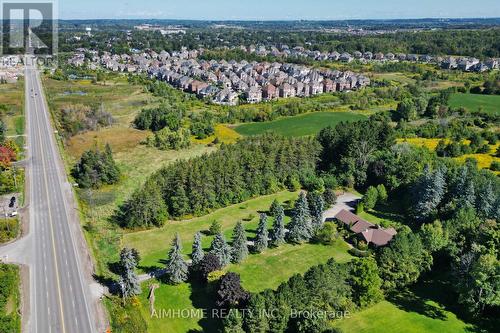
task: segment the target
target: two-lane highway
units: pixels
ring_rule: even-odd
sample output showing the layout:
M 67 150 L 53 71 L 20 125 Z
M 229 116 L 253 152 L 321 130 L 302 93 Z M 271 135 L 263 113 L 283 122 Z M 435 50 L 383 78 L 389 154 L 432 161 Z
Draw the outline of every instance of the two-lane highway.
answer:
M 71 217 L 67 189 L 69 185 L 59 159 L 58 151 L 37 69 L 32 64 L 32 58 L 27 57 L 26 62 L 25 78 L 26 86 L 26 114 L 28 122 L 28 146 L 30 161 L 29 205 L 32 246 L 32 253 L 30 265 L 30 309 L 29 332 L 52 333 L 89 333 L 96 332 L 94 317 L 90 299 L 90 290 L 82 269 L 83 255 L 77 248 Z

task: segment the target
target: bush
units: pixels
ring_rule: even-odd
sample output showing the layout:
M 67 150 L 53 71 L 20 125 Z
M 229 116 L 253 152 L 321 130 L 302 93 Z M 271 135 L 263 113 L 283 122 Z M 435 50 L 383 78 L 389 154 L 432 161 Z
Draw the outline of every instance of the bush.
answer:
M 334 190 L 330 188 L 327 188 L 323 194 L 323 198 L 326 204 L 330 206 L 334 205 L 337 201 L 337 196 Z
M 365 208 L 364 209 L 364 204 L 361 200 L 356 206 L 356 214 L 360 214 L 360 213 L 364 212 Z
M 191 134 L 189 130 L 182 128 L 174 131 L 166 127 L 157 132 L 152 136 L 148 137 L 147 144 L 150 146 L 156 147 L 162 150 L 166 150 L 170 149 L 177 150 L 188 148 L 190 146 L 191 142 L 190 138 Z
M 367 257 L 371 254 L 370 253 L 369 251 L 362 251 L 356 248 L 351 248 L 348 250 L 349 254 L 350 254 L 356 257 L 362 258 Z
M 339 235 L 335 224 L 331 222 L 327 222 L 317 231 L 313 238 L 313 242 L 325 245 L 330 245 L 332 244 L 338 239 Z
M 388 197 L 387 191 L 384 185 L 382 184 L 381 184 L 377 186 L 378 200 L 379 201 L 382 203 L 384 203 L 387 201 Z
M 493 161 L 491 164 L 490 169 L 493 171 L 500 171 L 500 162 L 496 161 Z

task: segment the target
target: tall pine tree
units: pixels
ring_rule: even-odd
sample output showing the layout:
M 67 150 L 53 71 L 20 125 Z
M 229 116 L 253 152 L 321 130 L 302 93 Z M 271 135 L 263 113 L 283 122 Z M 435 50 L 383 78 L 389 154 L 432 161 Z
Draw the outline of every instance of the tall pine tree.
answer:
M 198 266 L 201 261 L 202 261 L 204 256 L 204 252 L 202 246 L 201 237 L 201 233 L 197 232 L 194 237 L 194 241 L 192 247 L 192 252 L 191 256 L 192 260 L 192 265 L 194 266 Z
M 496 197 L 490 180 L 485 186 L 479 187 L 479 191 L 476 200 L 476 209 L 480 215 L 484 218 L 493 218 L 493 215 Z
M 188 267 L 182 256 L 182 250 L 181 241 L 178 233 L 177 233 L 172 243 L 172 246 L 169 252 L 167 261 L 166 266 L 166 272 L 169 282 L 173 284 L 178 284 L 183 282 L 187 280 L 188 272 Z
M 248 255 L 248 251 L 247 240 L 244 227 L 242 222 L 238 221 L 235 227 L 233 232 L 232 247 L 232 263 L 239 263 L 245 259 Z
M 311 218 L 312 227 L 314 232 L 320 229 L 323 225 L 324 200 L 322 195 L 310 191 L 307 195 L 307 199 L 310 212 Z
M 119 282 L 120 287 L 122 296 L 125 299 L 132 297 L 141 293 L 141 289 L 139 279 L 135 271 L 137 264 L 137 256 L 135 255 L 136 251 L 128 248 L 123 248 L 120 254 L 120 266 L 121 268 Z
M 261 253 L 262 252 L 266 249 L 268 248 L 268 239 L 267 220 L 267 216 L 265 213 L 261 213 L 263 214 L 260 214 L 260 218 L 258 226 L 256 233 L 256 237 L 254 241 L 254 249 L 257 253 Z
M 422 222 L 432 217 L 444 197 L 446 187 L 445 170 L 441 167 L 433 172 L 430 170 L 429 166 L 426 166 L 417 186 L 415 193 L 415 203 L 413 213 L 416 220 Z
M 285 237 L 284 214 L 284 209 L 279 203 L 275 208 L 270 210 L 274 219 L 273 223 L 273 227 L 270 234 L 271 242 L 273 246 L 279 246 L 285 242 Z
M 310 218 L 310 214 L 307 202 L 306 195 L 302 192 L 296 202 L 292 215 L 292 219 L 289 225 L 289 231 L 287 237 L 288 242 L 293 243 L 301 243 L 309 240 L 312 236 L 312 227 Z
M 227 243 L 222 233 L 218 233 L 213 240 L 211 246 L 210 253 L 214 254 L 218 259 L 220 264 L 224 267 L 230 263 L 232 258 L 231 253 L 231 248 Z

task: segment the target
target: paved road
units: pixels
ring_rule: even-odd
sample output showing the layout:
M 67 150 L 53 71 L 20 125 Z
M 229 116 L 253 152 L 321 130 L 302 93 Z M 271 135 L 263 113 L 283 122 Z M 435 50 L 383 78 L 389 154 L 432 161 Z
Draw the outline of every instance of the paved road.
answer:
M 27 258 L 30 265 L 30 309 L 29 332 L 52 333 L 89 333 L 96 332 L 90 300 L 90 291 L 82 270 L 82 251 L 77 251 L 75 229 L 71 224 L 76 224 L 71 219 L 70 205 L 67 197 L 69 185 L 60 163 L 58 152 L 38 73 L 34 67 L 28 64 L 25 71 L 26 91 L 26 115 L 28 119 L 28 146 L 30 158 L 29 212 L 30 222 L 30 232 L 29 243 L 26 247 L 32 249 L 31 258 Z

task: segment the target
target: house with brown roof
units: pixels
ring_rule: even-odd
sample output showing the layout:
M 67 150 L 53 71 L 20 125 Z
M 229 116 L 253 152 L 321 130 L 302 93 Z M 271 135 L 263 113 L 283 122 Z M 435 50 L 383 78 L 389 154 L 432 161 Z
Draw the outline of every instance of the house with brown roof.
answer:
M 272 84 L 268 84 L 262 88 L 262 95 L 264 99 L 268 100 L 272 100 L 278 98 L 278 92 L 277 88 L 273 85 Z
M 378 225 L 375 225 L 365 220 L 353 213 L 344 209 L 339 212 L 335 217 L 335 221 L 336 220 L 343 224 L 345 228 L 356 234 L 360 239 L 364 240 L 368 244 L 373 244 L 378 247 L 387 245 L 397 233 L 395 229 L 391 228 L 385 229 Z

